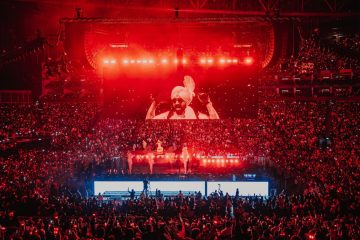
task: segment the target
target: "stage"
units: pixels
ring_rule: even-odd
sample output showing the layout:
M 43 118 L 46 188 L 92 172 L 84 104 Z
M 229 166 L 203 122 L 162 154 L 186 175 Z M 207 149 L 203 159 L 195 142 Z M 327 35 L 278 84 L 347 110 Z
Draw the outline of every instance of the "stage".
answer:
M 181 180 L 177 179 L 171 180 L 167 178 L 160 178 L 152 179 L 147 178 L 143 180 L 137 180 L 119 179 L 117 180 L 93 180 L 93 190 L 94 196 L 99 196 L 99 194 L 108 199 L 125 199 L 129 198 L 132 191 L 134 191 L 136 198 L 142 194 L 152 197 L 158 196 L 157 191 L 160 191 L 162 196 L 167 197 L 173 197 L 178 195 L 180 190 L 184 196 L 189 196 L 193 197 L 200 192 L 202 196 L 210 196 L 215 192 L 220 193 L 222 191 L 224 195 L 228 193 L 231 196 L 247 197 L 254 196 L 269 197 L 270 181 L 262 179 L 260 180 L 251 179 L 238 181 L 220 180 Z

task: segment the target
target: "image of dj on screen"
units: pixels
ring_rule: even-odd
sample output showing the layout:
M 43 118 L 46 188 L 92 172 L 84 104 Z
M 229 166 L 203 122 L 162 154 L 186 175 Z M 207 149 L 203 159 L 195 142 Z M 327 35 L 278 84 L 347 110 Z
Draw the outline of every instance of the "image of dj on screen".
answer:
M 171 107 L 169 111 L 164 112 L 157 115 L 155 113 L 158 104 L 154 98 L 148 110 L 146 115 L 146 119 L 175 119 L 173 120 L 186 119 L 190 120 L 197 119 L 220 119 L 217 112 L 213 106 L 211 101 L 209 95 L 203 93 L 195 94 L 195 82 L 191 76 L 185 76 L 183 82 L 184 86 L 176 86 L 172 89 L 170 97 L 171 101 Z M 206 107 L 207 113 L 195 112 L 193 108 L 189 106 L 193 100 L 195 96 L 196 96 L 199 103 Z

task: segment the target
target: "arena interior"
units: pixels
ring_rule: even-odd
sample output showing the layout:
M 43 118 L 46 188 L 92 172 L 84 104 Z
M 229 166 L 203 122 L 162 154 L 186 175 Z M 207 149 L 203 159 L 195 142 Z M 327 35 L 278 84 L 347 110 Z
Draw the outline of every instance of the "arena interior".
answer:
M 331 239 L 360 239 L 360 178 L 359 174 L 360 136 L 360 2 L 353 0 L 226 0 L 79 0 L 2 0 L 0 8 L 0 239 L 20 240 L 76 240 L 80 239 L 115 240 L 161 239 L 214 240 L 236 239 L 255 240 L 285 239 L 298 240 Z

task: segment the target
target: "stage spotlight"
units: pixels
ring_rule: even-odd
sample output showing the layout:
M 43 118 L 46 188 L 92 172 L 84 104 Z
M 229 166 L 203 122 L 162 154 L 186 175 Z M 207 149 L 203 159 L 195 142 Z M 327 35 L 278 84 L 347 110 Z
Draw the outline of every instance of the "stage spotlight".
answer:
M 213 62 L 213 59 L 209 58 L 208 60 L 207 58 L 207 63 L 210 64 L 214 63 Z
M 201 58 L 200 61 L 201 64 L 205 64 L 206 63 L 206 59 L 205 58 Z
M 129 60 L 128 59 L 124 59 L 123 62 L 123 64 L 128 64 L 129 62 Z
M 226 62 L 228 63 L 232 63 L 232 60 L 231 59 L 227 59 Z
M 238 63 L 238 59 L 234 59 L 233 58 L 232 63 Z
M 220 58 L 219 63 L 224 64 L 226 62 L 225 59 L 221 59 Z
M 252 65 L 254 61 L 255 60 L 251 57 L 247 57 L 244 59 L 244 63 L 247 65 Z
M 161 61 L 162 64 L 167 64 L 168 62 L 169 61 L 165 58 L 161 59 Z
M 154 60 L 152 59 L 150 59 L 148 60 L 149 64 L 153 64 L 154 62 Z
M 107 59 L 104 59 L 103 62 L 105 64 L 109 64 L 111 62 Z
M 116 64 L 116 60 L 115 59 L 111 59 L 113 60 L 110 60 L 111 65 L 112 64 Z
M 185 60 L 184 58 L 182 61 L 182 64 L 186 64 L 187 62 L 186 58 Z

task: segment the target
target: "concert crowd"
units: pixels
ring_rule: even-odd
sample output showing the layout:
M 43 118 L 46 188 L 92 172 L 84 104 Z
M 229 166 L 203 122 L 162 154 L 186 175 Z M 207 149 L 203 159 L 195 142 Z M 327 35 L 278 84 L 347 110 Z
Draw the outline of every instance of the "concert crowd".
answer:
M 31 104 L 0 104 L 0 115 L 0 238 L 5 239 L 202 239 L 292 239 L 360 239 L 360 177 L 359 173 L 360 139 L 360 102 L 349 98 L 344 100 L 316 99 L 305 101 L 275 98 L 260 101 L 258 118 L 252 119 L 236 119 L 201 121 L 175 121 L 167 120 L 155 121 L 103 118 L 100 105 L 93 102 L 61 102 L 41 101 Z M 143 194 L 122 199 L 105 199 L 102 195 L 94 196 L 87 184 L 97 176 L 121 176 L 130 177 L 127 160 L 127 152 L 155 151 L 158 140 L 166 151 L 180 153 L 185 144 L 193 154 L 210 155 L 237 154 L 245 162 L 250 162 L 279 181 L 274 182 L 277 191 L 267 197 L 251 196 L 229 196 L 226 192 L 218 191 L 206 196 L 201 193 L 192 194 L 179 192 L 177 196 L 163 196 L 160 191 L 155 195 Z M 314 74 L 320 70 L 350 68 L 356 73 L 360 68 L 359 59 L 344 56 L 338 49 L 351 45 L 354 51 L 359 49 L 359 36 L 345 36 L 335 43 L 328 42 L 320 47 L 317 38 L 307 39 L 296 59 L 291 59 L 281 66 L 281 71 L 299 72 L 310 63 L 314 63 Z M 225 169 L 229 175 L 237 174 L 236 169 Z M 265 159 L 261 164 L 258 159 Z

